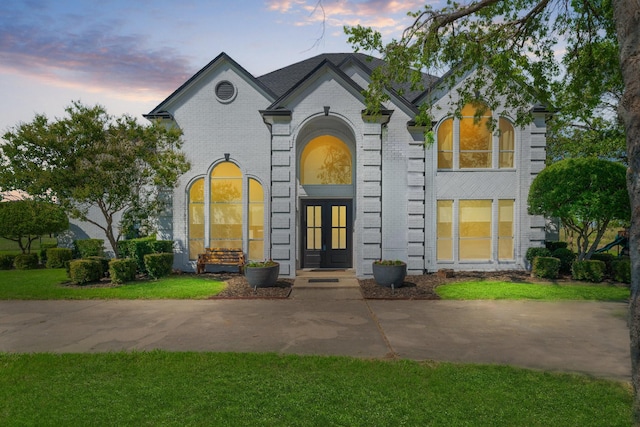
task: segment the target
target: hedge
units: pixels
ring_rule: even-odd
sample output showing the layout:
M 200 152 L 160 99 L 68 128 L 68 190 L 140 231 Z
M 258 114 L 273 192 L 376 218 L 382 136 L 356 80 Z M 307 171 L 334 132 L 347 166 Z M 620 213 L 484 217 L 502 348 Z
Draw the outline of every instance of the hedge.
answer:
M 70 261 L 73 257 L 73 250 L 66 248 L 50 248 L 46 250 L 46 268 L 61 268 L 65 267 L 65 262 Z
M 572 266 L 572 277 L 576 280 L 584 280 L 596 283 L 601 282 L 605 276 L 606 266 L 604 261 L 598 260 L 584 260 L 580 261 L 575 261 Z
M 140 238 L 121 241 L 118 245 L 119 253 L 120 257 L 125 258 L 131 258 L 136 260 L 138 272 L 143 274 L 147 273 L 144 258 L 145 255 L 155 253 L 166 253 L 173 252 L 173 241 L 167 240 L 155 240 L 155 237 L 146 237 L 144 238 Z
M 148 254 L 144 256 L 145 266 L 149 276 L 155 279 L 162 277 L 168 276 L 171 272 L 173 263 L 173 252 L 169 253 L 164 253 Z
M 550 279 L 557 279 L 561 263 L 559 259 L 551 257 L 546 257 L 538 256 L 533 259 L 532 272 L 535 277 Z
M 131 281 L 135 280 L 137 264 L 135 260 L 130 258 L 120 258 L 118 259 L 112 259 L 109 263 L 109 272 L 112 282 L 120 284 Z
M 19 270 L 33 269 L 37 268 L 39 262 L 37 253 L 29 253 L 27 254 L 19 254 L 15 256 L 14 263 L 14 267 Z
M 630 259 L 626 258 L 624 259 L 617 259 L 612 262 L 613 279 L 618 282 L 629 284 L 631 283 L 631 263 Z
M 102 276 L 102 268 L 99 261 L 88 259 L 81 259 L 77 260 L 73 260 L 69 262 L 69 273 L 71 281 L 75 284 L 80 285 L 84 285 L 91 282 L 99 281 Z
M 551 253 L 547 248 L 543 247 L 532 247 L 527 250 L 525 257 L 527 261 L 528 261 L 530 265 L 533 265 L 533 261 L 535 257 L 539 256 L 540 257 L 550 257 Z
M 0 254 L 0 270 L 9 270 L 13 268 L 14 264 L 15 255 L 9 254 Z
M 104 239 L 80 239 L 74 241 L 74 245 L 77 251 L 80 258 L 88 258 L 94 256 L 100 257 L 104 256 Z
M 571 268 L 572 264 L 576 257 L 575 253 L 569 249 L 565 248 L 556 248 L 551 254 L 551 256 L 560 260 L 560 273 L 565 274 L 571 274 Z M 563 243 L 562 241 L 557 243 Z

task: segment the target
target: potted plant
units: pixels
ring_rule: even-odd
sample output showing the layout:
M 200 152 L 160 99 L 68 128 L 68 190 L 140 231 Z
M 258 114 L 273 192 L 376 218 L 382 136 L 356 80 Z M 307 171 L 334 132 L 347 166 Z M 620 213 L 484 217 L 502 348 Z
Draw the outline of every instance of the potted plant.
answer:
M 373 273 L 375 281 L 381 286 L 392 287 L 399 287 L 403 284 L 406 273 L 406 263 L 399 260 L 377 260 L 373 262 Z
M 280 264 L 271 260 L 264 261 L 249 261 L 244 266 L 244 270 L 245 276 L 250 286 L 254 288 L 275 286 L 279 275 L 279 270 Z

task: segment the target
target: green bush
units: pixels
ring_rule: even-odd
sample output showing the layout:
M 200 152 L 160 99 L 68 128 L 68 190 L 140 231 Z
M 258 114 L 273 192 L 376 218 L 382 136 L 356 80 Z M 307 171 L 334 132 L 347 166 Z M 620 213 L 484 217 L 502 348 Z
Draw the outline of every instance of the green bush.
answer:
M 102 256 L 91 256 L 86 258 L 92 260 L 96 261 L 100 263 L 101 271 L 101 276 L 103 277 L 108 275 L 109 271 L 109 263 L 110 259 L 106 257 Z
M 13 268 L 14 263 L 15 255 L 9 254 L 0 254 L 0 270 L 9 270 Z
M 102 276 L 101 271 L 101 263 L 95 260 L 85 259 L 78 259 L 69 261 L 69 275 L 72 282 L 78 285 L 84 285 L 91 282 L 99 281 Z
M 65 267 L 65 262 L 71 260 L 73 254 L 71 249 L 65 248 L 49 248 L 46 252 L 46 268 L 61 268 Z
M 160 254 L 161 253 L 173 253 L 173 246 L 174 242 L 171 240 L 153 240 L 149 242 L 152 253 Z
M 535 277 L 550 279 L 556 279 L 558 276 L 560 265 L 560 260 L 552 257 L 537 256 L 533 259 L 532 268 L 532 272 Z
M 48 258 L 47 255 L 47 250 L 52 248 L 56 248 L 57 247 L 57 243 L 41 243 L 39 253 L 40 263 L 45 264 L 46 266 Z
M 136 260 L 138 272 L 143 274 L 147 273 L 144 257 L 149 254 L 156 253 L 173 253 L 173 241 L 167 240 L 155 240 L 155 237 L 145 237 L 134 239 L 126 240 L 119 242 L 119 255 L 124 258 L 131 258 Z
M 136 260 L 129 258 L 110 259 L 109 266 L 109 272 L 111 279 L 112 283 L 123 283 L 135 280 L 137 265 Z
M 566 249 L 568 248 L 568 244 L 567 242 L 559 241 L 546 241 L 545 243 L 545 247 L 551 252 L 553 252 L 558 249 Z
M 592 254 L 590 258 L 592 260 L 596 260 L 603 261 L 605 264 L 605 275 L 606 275 L 612 278 L 613 274 L 612 264 L 615 258 L 614 255 L 607 253 L 600 253 L 596 254 Z
M 533 265 L 533 261 L 535 257 L 539 256 L 540 257 L 549 257 L 551 256 L 551 252 L 547 249 L 543 247 L 532 247 L 527 250 L 525 257 L 527 261 L 528 261 L 530 265 Z
M 572 277 L 576 280 L 584 280 L 596 283 L 601 282 L 605 275 L 606 266 L 604 261 L 596 260 L 584 260 L 580 261 L 575 261 L 572 266 Z
M 617 259 L 612 262 L 612 269 L 613 273 L 612 276 L 615 281 L 623 283 L 630 284 L 631 282 L 631 263 L 630 259 L 627 258 L 623 259 Z
M 572 264 L 576 257 L 575 253 L 569 249 L 565 248 L 557 248 L 552 252 L 551 256 L 560 260 L 560 270 L 559 270 L 561 274 L 571 274 L 571 268 Z M 559 243 L 564 243 L 562 242 L 556 242 Z
M 145 265 L 149 276 L 155 279 L 167 276 L 171 273 L 173 262 L 174 257 L 172 252 L 170 253 L 160 253 L 148 254 L 144 256 Z
M 74 245 L 77 251 L 80 258 L 88 258 L 93 256 L 97 256 L 101 257 L 104 256 L 104 239 L 80 239 L 74 241 Z
M 19 270 L 36 269 L 38 266 L 39 261 L 37 253 L 30 253 L 26 254 L 20 254 L 15 256 L 14 263 L 14 267 Z

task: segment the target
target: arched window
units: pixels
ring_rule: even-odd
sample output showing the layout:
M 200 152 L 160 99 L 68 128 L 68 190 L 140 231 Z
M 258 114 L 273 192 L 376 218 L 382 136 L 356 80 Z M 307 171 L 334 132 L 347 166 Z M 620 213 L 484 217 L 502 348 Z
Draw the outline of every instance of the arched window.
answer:
M 242 207 L 243 203 L 242 190 L 242 174 L 240 169 L 234 164 L 230 162 L 223 162 L 216 166 L 211 173 L 210 208 L 210 231 L 209 248 L 242 248 L 242 230 L 243 222 Z
M 248 260 L 260 260 L 264 259 L 264 193 L 262 185 L 255 179 L 249 178 L 249 214 L 248 255 Z
M 199 178 L 194 181 L 189 190 L 188 213 L 188 231 L 189 253 L 189 259 L 193 260 L 197 258 L 198 254 L 204 252 L 205 224 L 205 219 L 204 178 Z
M 498 131 L 495 138 L 488 125 L 492 117 L 492 112 L 485 104 L 474 103 L 465 105 L 461 112 L 462 117 L 458 119 L 448 118 L 442 121 L 437 131 L 438 155 L 438 169 L 444 170 L 451 169 L 469 169 L 514 168 L 515 141 L 513 125 L 506 119 L 501 117 L 498 121 Z
M 348 185 L 352 184 L 352 157 L 349 149 L 344 142 L 337 138 L 329 135 L 325 135 L 313 139 L 306 145 L 301 156 L 300 168 L 301 166 L 300 180 L 302 185 Z

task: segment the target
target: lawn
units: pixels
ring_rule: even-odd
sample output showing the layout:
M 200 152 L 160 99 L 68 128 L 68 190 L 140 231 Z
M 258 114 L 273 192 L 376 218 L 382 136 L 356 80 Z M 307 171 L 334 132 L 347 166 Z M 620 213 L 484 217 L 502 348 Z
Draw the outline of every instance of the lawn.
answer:
M 154 351 L 150 352 L 87 354 L 0 354 L 0 425 L 128 425 L 323 426 L 339 425 L 352 426 L 459 426 L 466 425 L 519 426 L 630 426 L 632 391 L 626 384 L 569 374 L 554 374 L 501 366 L 486 366 L 428 362 L 363 360 L 343 357 L 285 356 L 270 354 L 188 353 Z
M 525 299 L 550 301 L 561 300 L 586 300 L 609 301 L 623 301 L 629 299 L 630 293 L 628 287 L 618 286 L 596 285 L 580 285 L 575 283 L 563 285 L 549 283 L 549 284 L 516 283 L 499 281 L 495 282 L 489 281 L 473 281 L 456 283 L 438 286 L 435 291 L 442 299 L 471 300 Z
M 68 299 L 204 299 L 218 294 L 226 285 L 222 282 L 203 277 L 197 277 L 193 275 L 177 275 L 155 280 L 138 281 L 114 287 L 76 287 L 65 284 L 69 280 L 64 269 L 39 269 L 35 270 L 6 270 L 0 271 L 0 300 L 16 299 L 29 300 Z

